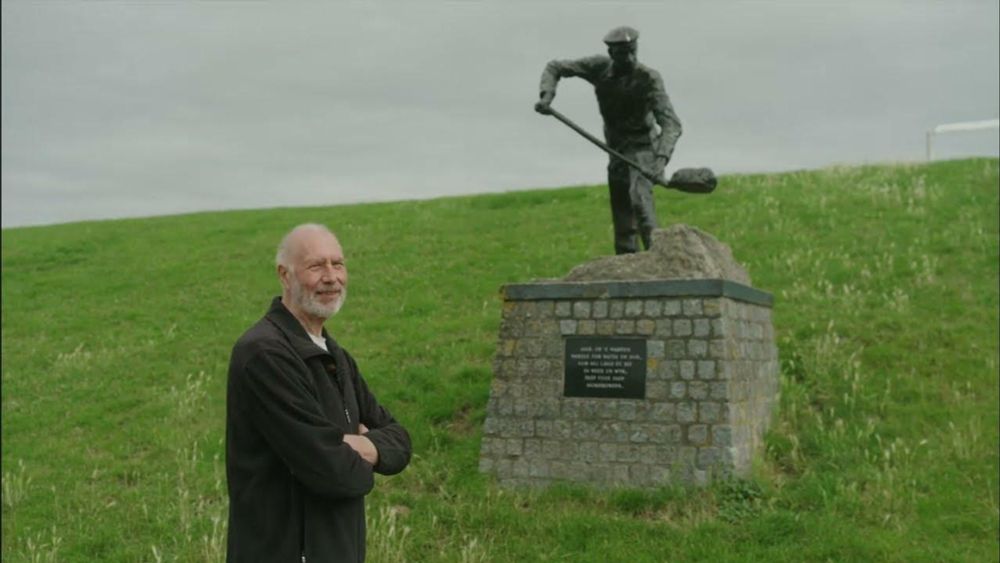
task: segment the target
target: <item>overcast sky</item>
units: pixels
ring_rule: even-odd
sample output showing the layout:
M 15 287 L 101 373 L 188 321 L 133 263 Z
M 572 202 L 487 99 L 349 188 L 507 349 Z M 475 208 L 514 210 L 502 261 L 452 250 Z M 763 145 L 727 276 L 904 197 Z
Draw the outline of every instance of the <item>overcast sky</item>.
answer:
M 602 53 L 604 33 L 623 23 L 640 29 L 639 60 L 660 71 L 684 129 L 670 167 L 710 166 L 720 173 L 775 171 L 846 164 L 923 160 L 926 130 L 938 124 L 996 118 L 1000 112 L 1000 15 L 997 0 L 824 1 L 588 2 L 366 2 L 351 3 L 220 2 L 6 2 L 2 3 L 2 219 L 3 227 L 198 211 L 406 199 L 605 182 L 605 156 L 555 120 L 532 112 L 541 71 L 547 60 Z M 563 80 L 553 106 L 596 134 L 602 129 L 591 87 L 582 80 Z M 941 135 L 934 150 L 942 158 L 998 154 L 997 130 Z

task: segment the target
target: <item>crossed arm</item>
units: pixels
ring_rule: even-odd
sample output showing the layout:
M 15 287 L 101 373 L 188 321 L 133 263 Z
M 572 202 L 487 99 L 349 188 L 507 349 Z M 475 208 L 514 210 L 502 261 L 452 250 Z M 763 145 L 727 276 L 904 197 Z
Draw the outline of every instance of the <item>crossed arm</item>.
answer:
M 343 438 L 344 443 L 360 455 L 361 458 L 373 466 L 377 465 L 379 458 L 378 450 L 368 437 L 364 436 L 370 431 L 363 423 L 359 425 L 359 434 L 345 434 Z

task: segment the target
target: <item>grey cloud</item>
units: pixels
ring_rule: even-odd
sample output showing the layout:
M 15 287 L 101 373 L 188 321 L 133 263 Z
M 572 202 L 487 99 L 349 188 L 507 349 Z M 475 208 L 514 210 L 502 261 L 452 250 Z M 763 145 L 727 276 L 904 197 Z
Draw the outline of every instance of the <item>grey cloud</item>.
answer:
M 604 157 L 560 124 L 531 112 L 541 68 L 548 59 L 601 53 L 600 39 L 610 26 L 625 22 L 641 29 L 640 59 L 661 71 L 686 129 L 675 154 L 676 166 L 708 165 L 720 172 L 779 170 L 839 163 L 921 159 L 925 129 L 941 122 L 997 117 L 998 109 L 997 6 L 995 2 L 750 2 L 730 0 L 708 3 L 353 3 L 309 4 L 245 3 L 3 3 L 3 226 L 214 209 L 325 204 L 604 182 Z M 602 130 L 592 91 L 583 81 L 564 80 L 555 105 L 593 132 Z M 942 154 L 997 154 L 997 141 L 973 134 L 941 140 Z

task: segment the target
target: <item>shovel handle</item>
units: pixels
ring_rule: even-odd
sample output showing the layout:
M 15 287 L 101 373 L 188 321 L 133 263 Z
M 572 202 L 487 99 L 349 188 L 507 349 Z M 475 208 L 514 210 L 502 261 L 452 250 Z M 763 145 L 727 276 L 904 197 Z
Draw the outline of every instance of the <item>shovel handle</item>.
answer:
M 630 159 L 621 153 L 613 149 L 605 143 L 592 135 L 574 122 L 553 108 L 549 107 L 548 110 L 551 115 L 575 131 L 589 141 L 603 150 L 610 155 L 620 160 L 638 171 L 654 183 L 666 187 L 670 187 L 667 180 L 661 175 L 656 175 L 647 171 L 636 162 Z
M 548 107 L 547 112 L 613 157 L 618 159 L 636 170 L 655 184 L 670 189 L 675 189 L 688 193 L 704 194 L 713 192 L 717 184 L 717 179 L 710 169 L 682 169 L 675 172 L 673 177 L 669 181 L 659 174 L 654 174 L 646 170 L 636 162 L 617 151 L 579 126 L 571 120 L 553 108 Z M 699 179 L 691 180 L 691 172 L 697 171 L 703 173 Z

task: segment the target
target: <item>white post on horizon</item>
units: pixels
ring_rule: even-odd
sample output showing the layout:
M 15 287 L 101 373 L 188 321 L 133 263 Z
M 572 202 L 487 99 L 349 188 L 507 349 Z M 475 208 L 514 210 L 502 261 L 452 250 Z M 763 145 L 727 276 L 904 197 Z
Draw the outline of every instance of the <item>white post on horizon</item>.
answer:
M 989 129 L 996 129 L 1000 128 L 1000 119 L 987 120 L 968 122 L 961 122 L 939 125 L 928 131 L 926 135 L 926 155 L 929 162 L 932 158 L 932 139 L 935 134 L 949 132 L 978 130 Z

